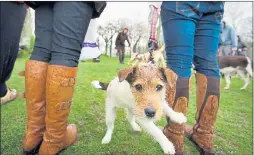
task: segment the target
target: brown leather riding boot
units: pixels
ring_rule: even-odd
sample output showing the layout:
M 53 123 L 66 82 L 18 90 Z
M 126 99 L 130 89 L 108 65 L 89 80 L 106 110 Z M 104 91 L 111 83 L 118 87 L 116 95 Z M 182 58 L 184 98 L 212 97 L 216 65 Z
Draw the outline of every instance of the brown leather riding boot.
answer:
M 34 153 L 38 150 L 39 146 L 42 141 L 43 137 L 43 134 L 45 130 L 45 118 L 46 98 L 45 94 L 46 86 L 46 82 L 48 63 L 32 60 L 28 60 L 26 63 L 25 69 L 25 73 L 19 73 L 25 75 L 25 87 L 27 115 L 26 131 L 25 136 L 23 142 L 23 148 L 24 154 L 30 154 Z
M 177 112 L 182 112 L 186 117 L 188 104 L 189 96 L 189 78 L 184 78 L 182 79 L 178 79 L 176 83 L 176 85 L 171 88 L 168 85 L 167 92 L 167 101 L 170 107 L 172 107 L 173 110 Z M 167 118 L 167 123 L 169 123 L 165 126 L 163 131 L 164 133 L 170 141 L 174 144 L 175 150 L 177 155 L 181 155 L 184 154 L 184 132 L 185 124 L 181 124 L 181 125 L 170 121 L 168 117 Z
M 39 152 L 40 155 L 55 155 L 75 142 L 77 138 L 77 129 L 75 125 L 68 125 L 67 121 L 71 106 L 72 102 L 72 98 L 74 91 L 75 80 L 77 72 L 77 67 L 68 67 L 56 65 L 49 65 L 48 68 L 46 87 L 46 132 L 44 133 L 43 140 Z
M 220 79 L 218 78 L 210 77 L 206 77 L 205 75 L 197 73 L 196 76 L 197 86 L 196 93 L 197 101 L 196 105 L 197 109 L 196 116 L 196 123 L 194 127 L 186 126 L 185 131 L 186 136 L 192 141 L 195 143 L 201 154 L 210 155 L 210 154 L 214 154 L 213 151 L 213 129 L 219 105 L 220 89 Z

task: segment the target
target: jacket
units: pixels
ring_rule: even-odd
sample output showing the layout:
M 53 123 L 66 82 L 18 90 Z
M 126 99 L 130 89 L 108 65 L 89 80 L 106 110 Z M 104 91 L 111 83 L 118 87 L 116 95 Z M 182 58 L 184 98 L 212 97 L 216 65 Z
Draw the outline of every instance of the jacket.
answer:
M 237 46 L 237 39 L 234 29 L 227 25 L 223 28 L 222 29 L 222 33 L 220 35 L 220 45 L 230 45 L 233 47 L 231 48 L 236 48 Z
M 116 46 L 125 46 L 124 42 L 126 41 L 124 40 L 127 40 L 130 47 L 130 42 L 127 35 L 122 32 L 120 32 L 117 37 L 115 43 Z

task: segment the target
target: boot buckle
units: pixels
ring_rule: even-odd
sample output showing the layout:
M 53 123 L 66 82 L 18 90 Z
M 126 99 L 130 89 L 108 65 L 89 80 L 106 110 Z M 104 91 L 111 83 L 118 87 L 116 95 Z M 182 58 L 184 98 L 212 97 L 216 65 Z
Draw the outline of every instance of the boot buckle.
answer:
M 72 100 L 69 100 L 71 101 L 61 102 L 57 104 L 56 105 L 55 107 L 57 111 L 69 109 L 72 103 Z
M 61 82 L 61 86 L 66 87 L 71 87 L 75 85 L 76 79 L 77 78 L 67 78 L 69 79 L 65 79 Z

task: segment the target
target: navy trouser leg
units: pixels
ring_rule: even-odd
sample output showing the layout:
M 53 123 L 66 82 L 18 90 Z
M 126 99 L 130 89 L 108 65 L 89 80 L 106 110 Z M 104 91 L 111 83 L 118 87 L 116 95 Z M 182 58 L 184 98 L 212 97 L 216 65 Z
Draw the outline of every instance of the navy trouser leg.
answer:
M 200 19 L 197 24 L 195 36 L 194 51 L 194 64 L 197 72 L 203 74 L 207 76 L 210 76 L 220 78 L 219 69 L 217 61 L 217 53 L 219 41 L 220 29 L 220 24 L 221 20 L 215 18 L 217 17 L 213 15 L 215 14 L 206 14 L 208 15 L 203 15 Z
M 219 78 L 219 71 L 217 61 L 217 56 L 218 45 L 220 30 L 220 26 L 223 13 L 223 2 L 163 2 L 161 9 L 161 15 L 162 25 L 164 36 L 164 40 L 166 47 L 167 66 L 177 73 L 180 78 L 186 78 L 190 77 L 191 73 L 192 62 L 194 62 L 197 72 L 201 73 L 207 76 L 213 76 Z
M 1 36 L 0 43 L 1 41 L 0 49 L 1 47 L 0 56 L 0 97 L 1 97 L 5 96 L 7 91 L 7 87 L 5 83 L 10 77 L 13 70 L 16 59 L 18 54 L 20 37 L 22 30 L 26 13 L 26 6 L 23 4 L 16 2 L 9 2 L 5 1 L 7 2 L 0 2 L 0 16 L 1 20 L 0 25 L 0 32 Z

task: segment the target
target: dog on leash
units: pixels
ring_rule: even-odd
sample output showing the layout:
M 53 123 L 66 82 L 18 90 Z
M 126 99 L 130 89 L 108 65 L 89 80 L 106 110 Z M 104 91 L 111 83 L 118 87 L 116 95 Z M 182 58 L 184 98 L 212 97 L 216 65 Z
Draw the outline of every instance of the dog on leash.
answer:
M 239 90 L 245 90 L 249 84 L 249 76 L 253 77 L 252 76 L 253 70 L 252 62 L 248 57 L 242 56 L 218 56 L 217 58 L 219 66 L 220 72 L 224 74 L 224 77 L 226 81 L 226 85 L 224 88 L 224 89 L 228 89 L 230 88 L 231 80 L 230 75 L 235 72 L 243 79 L 245 83 L 243 87 Z
M 107 94 L 106 99 L 106 120 L 107 130 L 106 134 L 102 140 L 102 144 L 106 144 L 110 142 L 112 135 L 114 126 L 114 122 L 116 117 L 116 108 L 122 108 L 126 109 L 127 114 L 127 118 L 134 131 L 141 131 L 141 128 L 151 135 L 160 145 L 165 154 L 174 154 L 175 150 L 172 142 L 169 141 L 160 128 L 155 125 L 154 122 L 160 120 L 163 114 L 165 114 L 174 122 L 181 124 L 186 122 L 186 118 L 183 113 L 179 113 L 172 110 L 168 105 L 165 99 L 166 97 L 166 88 L 174 85 L 177 79 L 177 75 L 169 69 L 159 68 L 153 64 L 141 64 L 129 67 L 122 69 L 118 71 L 118 76 L 112 80 L 109 84 L 97 81 L 93 81 L 92 84 L 95 88 L 99 89 L 106 90 Z
M 159 67 L 164 67 L 164 68 L 166 67 L 166 63 L 164 58 L 163 53 L 165 50 L 165 45 L 162 46 L 162 47 L 152 52 L 147 52 L 143 54 L 133 53 L 132 54 L 130 60 L 128 62 L 129 65 L 133 64 L 132 65 L 134 66 L 138 64 L 139 63 L 154 63 Z

